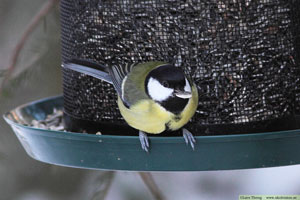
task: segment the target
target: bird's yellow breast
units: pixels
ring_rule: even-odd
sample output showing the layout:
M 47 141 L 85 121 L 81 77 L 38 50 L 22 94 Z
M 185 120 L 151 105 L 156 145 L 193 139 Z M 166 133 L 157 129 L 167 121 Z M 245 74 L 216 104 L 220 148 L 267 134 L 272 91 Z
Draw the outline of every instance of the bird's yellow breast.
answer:
M 150 99 L 143 99 L 138 102 L 134 105 L 129 108 L 125 107 L 119 96 L 118 99 L 118 104 L 121 114 L 127 123 L 134 128 L 142 131 L 147 133 L 158 134 L 166 130 L 166 126 L 172 130 L 176 130 L 180 128 L 187 123 L 194 114 L 197 108 L 198 102 L 198 94 L 197 90 L 195 86 L 193 86 L 192 89 L 193 94 L 184 110 L 178 116 L 168 111 L 154 101 Z
M 164 131 L 166 127 L 165 126 L 166 123 L 171 120 L 171 113 L 166 111 L 166 110 L 152 100 L 147 99 L 143 100 L 140 100 L 139 102 L 129 108 L 125 107 L 121 99 L 119 97 L 118 100 L 118 104 L 120 111 L 121 114 L 127 123 L 134 128 L 143 131 L 147 133 L 151 133 L 155 134 L 160 133 Z

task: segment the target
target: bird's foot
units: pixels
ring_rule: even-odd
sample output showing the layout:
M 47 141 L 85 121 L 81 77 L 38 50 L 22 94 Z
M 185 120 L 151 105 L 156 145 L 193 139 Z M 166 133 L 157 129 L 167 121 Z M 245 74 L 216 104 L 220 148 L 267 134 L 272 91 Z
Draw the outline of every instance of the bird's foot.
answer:
M 194 137 L 191 132 L 190 133 L 187 129 L 183 128 L 182 131 L 184 139 L 187 145 L 191 144 L 190 145 L 194 151 L 196 141 Z
M 146 134 L 147 133 L 145 133 L 141 131 L 139 131 L 139 137 L 142 149 L 147 152 L 149 151 L 149 143 L 148 138 Z

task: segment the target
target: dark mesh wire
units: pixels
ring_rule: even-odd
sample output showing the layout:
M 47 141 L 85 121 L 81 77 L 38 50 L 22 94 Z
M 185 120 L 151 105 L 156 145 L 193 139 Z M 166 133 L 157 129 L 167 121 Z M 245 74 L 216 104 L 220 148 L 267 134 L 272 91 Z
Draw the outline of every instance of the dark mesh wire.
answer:
M 240 125 L 238 132 L 246 131 L 243 127 L 255 124 L 254 132 L 261 131 L 264 123 L 292 116 L 300 111 L 300 89 L 298 85 L 300 75 L 299 64 L 300 49 L 299 28 L 299 17 L 300 7 L 297 0 L 148 0 L 61 0 L 62 39 L 63 61 L 73 58 L 89 59 L 106 66 L 136 62 L 142 62 L 158 60 L 166 61 L 183 68 L 190 74 L 198 87 L 200 96 L 198 109 L 190 124 L 193 131 L 208 130 L 201 127 L 224 125 Z M 65 113 L 74 118 L 98 122 L 125 123 L 119 113 L 116 103 L 116 95 L 113 87 L 106 83 L 76 72 L 64 70 L 64 85 Z
M 295 80 L 295 100 L 296 98 L 295 105 L 295 111 L 297 115 L 300 115 L 300 69 L 299 65 L 300 61 L 300 2 L 296 0 L 292 2 L 294 2 L 291 6 L 291 22 L 293 25 L 291 29 L 292 29 L 294 45 L 293 62 L 294 62 L 296 66 L 295 68 L 295 72 L 294 76 L 296 77 Z

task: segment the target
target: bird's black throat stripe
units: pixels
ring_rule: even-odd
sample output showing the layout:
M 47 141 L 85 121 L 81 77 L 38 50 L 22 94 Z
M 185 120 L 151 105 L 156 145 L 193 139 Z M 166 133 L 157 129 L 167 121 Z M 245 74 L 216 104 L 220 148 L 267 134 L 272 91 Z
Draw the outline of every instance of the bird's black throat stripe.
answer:
M 159 104 L 166 109 L 168 111 L 176 115 L 180 114 L 186 106 L 189 100 L 190 99 L 185 99 L 177 97 L 171 97 L 164 101 Z

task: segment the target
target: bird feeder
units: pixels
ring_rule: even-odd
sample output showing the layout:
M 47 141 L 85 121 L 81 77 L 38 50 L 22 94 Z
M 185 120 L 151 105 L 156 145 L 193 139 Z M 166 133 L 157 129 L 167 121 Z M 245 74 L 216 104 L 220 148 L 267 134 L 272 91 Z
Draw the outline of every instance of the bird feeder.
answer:
M 300 110 L 300 90 L 299 86 L 300 72 L 300 4 L 295 0 L 189 0 L 185 1 L 169 0 L 158 1 L 154 0 L 89 0 L 83 1 L 61 0 L 62 50 L 63 63 L 73 59 L 89 60 L 104 66 L 123 65 L 135 62 L 164 61 L 181 68 L 192 77 L 198 88 L 199 96 L 199 104 L 195 115 L 188 124 L 188 128 L 196 137 L 197 142 L 194 151 L 186 146 L 182 137 L 177 133 L 163 133 L 158 136 L 150 136 L 151 148 L 149 155 L 140 149 L 137 131 L 129 127 L 121 117 L 116 103 L 117 99 L 116 93 L 111 85 L 87 75 L 63 68 L 63 96 L 47 99 L 20 107 L 6 115 L 7 121 L 11 124 L 29 155 L 41 161 L 63 165 L 86 168 L 153 171 L 183 171 L 237 169 L 288 165 L 300 163 L 300 148 L 297 144 L 300 140 L 299 118 Z M 63 108 L 65 125 L 68 131 L 94 133 L 101 131 L 101 135 L 64 132 L 37 129 L 20 124 L 19 118 L 34 119 L 49 114 L 50 110 L 58 107 Z

